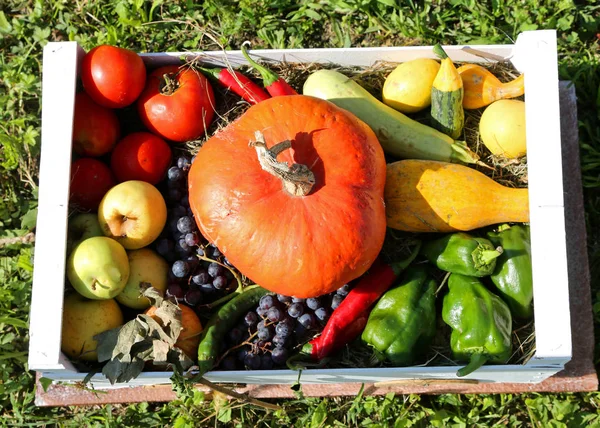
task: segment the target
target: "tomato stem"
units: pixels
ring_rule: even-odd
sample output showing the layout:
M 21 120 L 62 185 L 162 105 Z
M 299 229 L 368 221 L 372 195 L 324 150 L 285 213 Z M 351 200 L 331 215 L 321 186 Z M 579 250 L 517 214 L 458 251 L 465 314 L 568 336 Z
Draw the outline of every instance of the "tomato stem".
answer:
M 165 73 L 161 81 L 160 94 L 169 96 L 173 95 L 179 87 L 179 84 L 177 80 L 177 77 L 169 73 Z

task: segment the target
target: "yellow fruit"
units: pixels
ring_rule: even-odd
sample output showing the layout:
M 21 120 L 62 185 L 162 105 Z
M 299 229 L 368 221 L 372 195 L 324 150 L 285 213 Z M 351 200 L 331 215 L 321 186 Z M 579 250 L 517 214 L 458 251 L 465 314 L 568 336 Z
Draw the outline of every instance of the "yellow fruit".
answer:
M 440 67 L 440 63 L 432 59 L 424 58 L 411 60 L 398 65 L 387 77 L 382 90 L 382 99 L 385 104 L 403 113 L 414 113 L 429 107 L 431 103 L 431 91 L 432 85 Z
M 119 306 L 114 299 L 100 300 L 90 300 L 77 293 L 71 293 L 64 298 L 61 349 L 64 354 L 71 358 L 87 361 L 97 361 L 97 355 L 96 351 L 97 343 L 93 338 L 97 334 L 119 327 L 123 324 L 123 315 Z
M 503 156 L 507 158 L 515 158 L 520 157 L 526 154 L 526 131 L 525 102 L 517 100 L 498 100 L 489 105 L 484 111 L 480 120 L 479 129 L 481 139 L 485 145 L 494 155 Z
M 151 304 L 149 299 L 142 296 L 141 284 L 148 284 L 162 292 L 166 291 L 167 286 L 169 266 L 167 262 L 153 250 L 149 248 L 140 248 L 142 249 L 128 251 L 127 254 L 129 262 L 130 272 L 129 278 L 122 292 L 115 297 L 118 302 L 125 306 L 135 309 L 147 309 Z

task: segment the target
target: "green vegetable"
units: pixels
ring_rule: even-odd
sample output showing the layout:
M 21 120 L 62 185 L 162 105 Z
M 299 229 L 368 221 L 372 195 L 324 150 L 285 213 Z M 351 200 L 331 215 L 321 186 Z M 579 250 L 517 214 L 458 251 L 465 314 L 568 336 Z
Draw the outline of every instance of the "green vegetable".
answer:
M 320 70 L 311 74 L 305 82 L 303 88 L 303 94 L 327 100 L 348 111 L 367 124 L 375 133 L 384 151 L 398 157 L 408 159 L 421 159 L 460 163 L 477 163 L 479 158 L 461 141 L 455 141 L 443 133 L 433 128 L 420 123 L 379 101 L 366 90 L 357 83 L 343 74 L 333 70 Z
M 406 270 L 401 282 L 386 292 L 380 299 L 370 313 L 367 324 L 362 334 L 362 340 L 373 347 L 380 359 L 386 358 L 393 363 L 399 365 L 411 365 L 417 355 L 426 349 L 436 332 L 436 323 L 435 296 L 436 282 L 428 273 L 425 267 L 421 265 L 414 265 Z
M 457 376 L 462 377 L 471 373 L 487 362 L 504 363 L 509 359 L 512 351 L 511 333 L 512 329 L 512 320 L 509 307 L 502 299 L 491 292 L 482 284 L 478 278 L 455 274 L 451 274 L 448 281 L 449 293 L 444 297 L 442 311 L 442 318 L 453 330 L 451 334 L 451 348 L 455 359 L 462 361 L 469 361 L 468 365 L 457 371 Z
M 438 44 L 434 46 L 434 52 L 442 59 L 440 68 L 433 83 L 431 93 L 431 114 L 433 122 L 433 126 L 440 131 L 454 139 L 459 138 L 462 133 L 464 122 L 463 100 L 464 92 L 462 79 L 453 63 L 441 46 Z
M 206 325 L 202 333 L 198 350 L 198 357 L 199 375 L 202 375 L 212 369 L 219 354 L 221 344 L 224 339 L 224 335 L 231 330 L 245 313 L 257 304 L 262 296 L 269 292 L 266 290 L 257 285 L 247 287 L 238 295 L 219 308 Z
M 491 278 L 502 298 L 506 301 L 515 317 L 527 319 L 533 316 L 533 287 L 530 240 L 530 230 L 528 225 L 501 225 L 497 232 L 490 232 L 486 235 L 496 245 L 501 245 L 505 251 L 497 260 L 496 267 Z
M 442 270 L 463 275 L 481 277 L 491 275 L 496 267 L 496 258 L 502 254 L 503 250 L 500 246 L 495 249 L 491 242 L 488 239 L 476 237 L 463 232 L 448 234 L 440 238 L 433 240 L 424 243 L 421 249 L 421 253 L 432 263 Z

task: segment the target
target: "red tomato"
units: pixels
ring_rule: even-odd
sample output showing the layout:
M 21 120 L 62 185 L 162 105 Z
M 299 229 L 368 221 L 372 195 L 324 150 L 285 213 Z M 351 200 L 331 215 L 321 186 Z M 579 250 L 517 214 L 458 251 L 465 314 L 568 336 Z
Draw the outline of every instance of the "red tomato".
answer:
M 84 89 L 96 103 L 109 108 L 122 108 L 134 103 L 144 88 L 146 80 L 146 69 L 143 61 L 139 55 L 133 51 L 115 46 L 103 45 L 94 48 L 87 53 L 82 61 L 81 76 Z
M 120 127 L 118 119 L 113 110 L 101 106 L 97 104 L 84 92 L 78 92 L 75 98 L 75 105 L 73 129 L 73 147 L 75 152 L 83 156 L 101 156 L 111 151 L 114 146 L 117 142 L 120 132 Z
M 179 142 L 193 140 L 201 136 L 213 119 L 215 102 L 213 90 L 207 78 L 202 74 L 191 69 L 181 69 L 177 66 L 166 66 L 157 69 L 149 75 L 146 86 L 137 103 L 139 116 L 146 127 L 154 133 L 168 140 Z M 171 83 L 167 84 L 164 75 Z
M 111 171 L 103 162 L 92 158 L 81 158 L 72 163 L 71 170 L 70 202 L 85 209 L 92 210 L 97 210 L 100 202 L 108 190 L 116 184 Z
M 158 183 L 165 175 L 171 161 L 172 153 L 168 144 L 162 139 L 148 132 L 137 132 L 128 135 L 121 140 L 115 147 L 111 155 L 111 168 L 118 182 L 133 180 L 142 180 L 154 185 Z

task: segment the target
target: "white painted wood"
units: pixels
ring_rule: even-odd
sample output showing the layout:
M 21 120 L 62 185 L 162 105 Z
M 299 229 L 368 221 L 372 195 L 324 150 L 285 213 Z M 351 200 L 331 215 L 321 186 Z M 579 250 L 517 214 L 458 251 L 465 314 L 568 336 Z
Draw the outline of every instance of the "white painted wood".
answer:
M 482 367 L 470 375 L 463 378 L 458 378 L 455 373 L 460 366 L 438 367 L 415 367 L 399 368 L 331 369 L 325 370 L 320 369 L 303 370 L 300 380 L 303 384 L 374 382 L 409 379 L 472 379 L 484 382 L 538 383 L 556 373 L 558 366 L 536 368 L 519 365 L 491 365 Z M 256 371 L 217 371 L 209 373 L 205 376 L 207 380 L 218 383 L 277 384 L 294 384 L 298 379 L 298 372 L 287 370 L 258 370 Z M 171 373 L 163 372 L 144 372 L 138 377 L 125 384 L 110 385 L 109 381 L 100 374 L 95 375 L 91 380 L 93 387 L 99 389 L 111 389 L 146 385 L 169 384 Z M 75 382 L 83 380 L 85 373 L 74 374 L 61 372 L 43 372 L 43 376 L 52 379 L 56 382 Z
M 533 261 L 536 338 L 537 354 L 525 365 L 484 366 L 466 378 L 490 382 L 538 382 L 558 372 L 571 357 L 571 345 L 563 202 L 555 31 L 535 31 L 520 34 L 514 45 L 468 46 L 450 46 L 444 47 L 454 61 L 484 62 L 498 60 L 510 60 L 525 76 L 530 199 Z M 40 172 L 40 200 L 35 255 L 29 369 L 42 371 L 42 375 L 60 381 L 81 381 L 86 373 L 78 373 L 59 349 L 65 264 L 66 223 L 70 167 L 72 123 L 77 65 L 84 51 L 74 42 L 49 43 L 44 50 L 42 122 L 42 158 Z M 264 60 L 295 62 L 328 62 L 342 65 L 373 66 L 377 61 L 400 62 L 420 57 L 435 57 L 430 47 L 391 47 L 387 48 L 254 50 L 250 54 Z M 396 379 L 413 379 L 433 377 L 443 379 L 456 378 L 456 367 L 407 367 L 409 368 L 308 370 L 303 372 L 302 382 L 313 383 L 342 382 L 369 382 Z M 178 63 L 182 55 L 195 54 L 208 64 L 219 66 L 230 64 L 234 67 L 247 63 L 239 51 L 213 51 L 190 53 L 141 53 L 148 67 Z M 295 383 L 298 373 L 287 370 L 271 371 L 241 371 L 213 372 L 206 375 L 213 382 L 268 383 Z M 145 372 L 128 384 L 115 387 L 169 383 L 170 372 Z M 111 387 L 101 374 L 92 378 L 96 388 Z
M 60 349 L 65 268 L 67 224 L 74 103 L 78 58 L 83 52 L 76 42 L 47 43 L 43 52 L 41 156 L 39 179 L 39 202 L 37 222 L 30 324 L 29 367 L 33 369 L 72 368 L 71 363 L 67 366 L 60 361 Z

